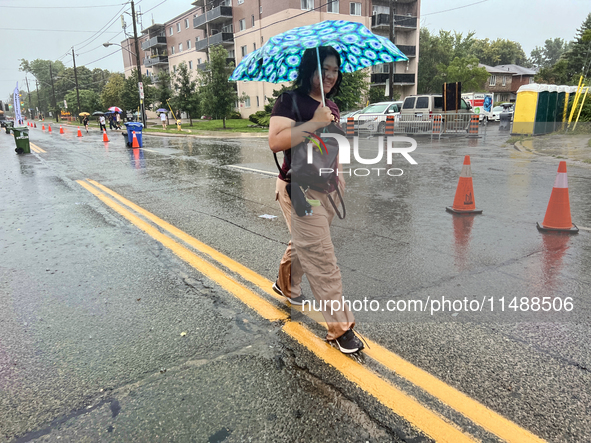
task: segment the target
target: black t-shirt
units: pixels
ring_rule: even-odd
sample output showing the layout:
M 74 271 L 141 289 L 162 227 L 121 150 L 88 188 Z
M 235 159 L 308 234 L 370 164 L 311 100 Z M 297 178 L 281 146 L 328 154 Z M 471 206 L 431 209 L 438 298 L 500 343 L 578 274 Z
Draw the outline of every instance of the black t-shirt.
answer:
M 286 117 L 299 123 L 298 118 L 293 105 L 293 97 L 295 97 L 297 105 L 301 118 L 301 122 L 305 122 L 312 119 L 316 110 L 321 103 L 317 101 L 308 95 L 300 93 L 298 90 L 293 92 L 281 94 L 277 99 L 271 113 L 271 117 L 276 116 Z M 284 151 L 284 161 L 281 168 L 282 174 L 279 174 L 279 178 L 283 180 L 283 176 L 285 176 L 291 167 L 291 148 Z M 337 122 L 340 120 L 340 114 L 337 104 L 326 98 L 325 103 L 330 109 Z

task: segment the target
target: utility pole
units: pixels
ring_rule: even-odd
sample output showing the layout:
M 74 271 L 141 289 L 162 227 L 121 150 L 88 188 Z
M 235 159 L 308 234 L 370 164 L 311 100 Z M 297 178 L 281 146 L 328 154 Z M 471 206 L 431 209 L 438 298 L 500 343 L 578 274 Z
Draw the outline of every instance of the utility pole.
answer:
M 79 89 L 78 85 L 77 72 L 75 58 L 74 49 L 72 46 L 73 65 L 75 77 L 76 90 L 77 96 L 78 113 L 78 117 L 79 119 L 79 115 L 82 111 L 81 110 L 80 104 Z
M 394 44 L 394 21 L 395 23 L 394 16 L 394 0 L 389 0 L 389 40 Z M 389 100 L 392 101 L 393 99 L 393 94 L 394 72 L 395 66 L 393 61 L 389 67 Z
M 131 0 L 131 8 L 133 27 L 135 44 L 136 62 L 137 71 L 138 79 L 138 92 L 140 88 L 140 83 L 142 83 L 142 79 L 140 61 L 140 56 L 138 40 L 137 33 L 136 18 L 135 11 L 134 0 Z M 146 123 L 144 107 L 144 100 L 140 95 L 140 106 L 143 126 L 146 127 Z
M 38 86 L 38 82 L 36 78 L 36 86 L 37 98 L 38 106 L 37 104 L 38 111 L 37 109 L 38 115 L 41 111 L 39 95 Z
M 57 123 L 59 122 L 57 110 L 57 106 L 56 102 L 54 86 L 51 64 L 51 61 L 49 64 L 50 76 L 52 89 L 53 99 L 54 110 L 56 122 Z
M 32 109 L 31 100 L 30 92 L 29 88 L 28 79 L 29 78 L 25 77 L 27 88 L 28 95 L 29 109 L 29 117 L 32 121 L 33 117 L 32 112 L 31 107 Z

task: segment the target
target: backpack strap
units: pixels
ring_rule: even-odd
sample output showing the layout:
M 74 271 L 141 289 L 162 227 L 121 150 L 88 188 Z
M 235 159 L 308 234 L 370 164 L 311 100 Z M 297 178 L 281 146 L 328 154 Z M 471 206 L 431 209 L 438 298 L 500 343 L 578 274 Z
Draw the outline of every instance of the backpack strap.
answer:
M 343 213 L 342 217 L 335 203 L 330 194 L 327 195 L 329 200 L 335 211 L 337 215 L 341 220 L 345 218 L 346 216 L 346 210 L 344 200 L 343 200 L 339 190 L 337 186 L 336 191 L 340 202 L 343 209 Z
M 301 116 L 296 100 L 296 95 L 294 91 L 288 91 L 283 94 L 286 94 L 290 96 L 292 100 L 292 111 L 295 115 L 299 122 L 300 120 L 301 122 Z M 290 181 L 285 175 L 282 170 L 282 168 L 279 163 L 277 156 L 275 152 L 273 153 L 276 165 L 279 171 L 280 176 L 281 176 L 284 181 Z M 283 100 L 283 97 L 281 97 L 281 100 Z

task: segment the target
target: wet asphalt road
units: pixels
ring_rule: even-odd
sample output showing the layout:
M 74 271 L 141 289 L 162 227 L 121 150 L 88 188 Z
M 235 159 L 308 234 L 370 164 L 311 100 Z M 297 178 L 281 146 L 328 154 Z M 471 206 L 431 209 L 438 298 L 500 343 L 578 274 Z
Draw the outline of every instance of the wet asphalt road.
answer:
M 51 134 L 32 129 L 31 141 L 48 152 L 17 157 L 12 137 L 0 133 L 0 264 L 0 441 L 423 441 L 422 435 L 281 333 L 281 325 L 268 323 L 106 206 L 75 181 L 87 178 L 94 180 L 273 281 L 289 236 L 274 196 L 275 178 L 233 166 L 275 172 L 265 138 L 225 139 L 144 136 L 144 150 L 128 150 L 117 132 L 106 147 L 97 131 L 79 140 L 72 131 Z M 591 234 L 587 229 L 572 237 L 542 235 L 534 225 L 543 219 L 558 165 L 555 158 L 520 152 L 504 143 L 509 136 L 490 125 L 484 138 L 418 139 L 419 147 L 412 155 L 418 166 L 396 157 L 394 166 L 404 170 L 402 177 L 347 177 L 347 219 L 334 221 L 332 232 L 347 297 L 353 300 L 400 301 L 435 299 L 493 300 L 481 312 L 356 312 L 359 330 L 373 340 L 548 441 L 585 442 L 591 438 L 590 307 Z M 485 212 L 477 217 L 454 217 L 444 211 L 453 198 L 464 155 L 471 155 L 476 206 Z M 583 227 L 591 227 L 590 168 L 568 165 L 572 221 Z M 513 298 L 572 297 L 571 312 L 535 313 L 507 308 Z M 394 373 L 382 370 L 379 374 L 463 427 L 472 426 Z M 377 139 L 361 140 L 361 152 L 373 154 Z M 485 441 L 497 441 L 483 429 L 468 430 Z M 278 216 L 273 221 L 258 217 L 264 213 Z

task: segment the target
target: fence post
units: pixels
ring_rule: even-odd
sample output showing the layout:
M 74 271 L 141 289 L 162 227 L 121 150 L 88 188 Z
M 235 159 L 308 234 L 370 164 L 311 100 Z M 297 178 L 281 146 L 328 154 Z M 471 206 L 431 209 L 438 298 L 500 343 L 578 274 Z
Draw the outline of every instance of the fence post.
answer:
M 346 129 L 346 133 L 347 137 L 351 137 L 355 136 L 355 125 L 354 118 L 352 117 L 348 117 L 347 120 Z
M 468 137 L 478 137 L 479 116 L 475 114 L 476 115 L 471 115 L 469 126 L 469 133 Z
M 390 115 L 386 117 L 385 131 L 385 135 L 388 136 L 393 136 L 394 134 L 394 128 L 395 116 L 391 115 Z

